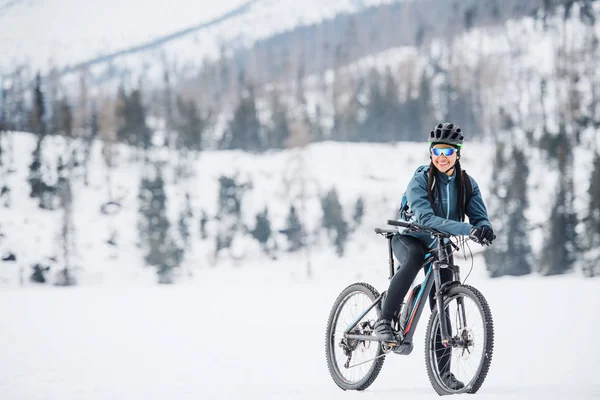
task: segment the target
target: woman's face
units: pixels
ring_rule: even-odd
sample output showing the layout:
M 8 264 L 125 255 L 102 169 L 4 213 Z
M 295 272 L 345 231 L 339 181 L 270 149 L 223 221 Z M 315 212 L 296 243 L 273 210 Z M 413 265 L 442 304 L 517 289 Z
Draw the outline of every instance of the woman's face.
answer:
M 452 175 L 454 171 L 453 167 L 457 160 L 457 149 L 450 145 L 446 144 L 436 144 L 431 148 L 432 156 L 432 161 L 434 165 L 439 171 L 447 174 Z

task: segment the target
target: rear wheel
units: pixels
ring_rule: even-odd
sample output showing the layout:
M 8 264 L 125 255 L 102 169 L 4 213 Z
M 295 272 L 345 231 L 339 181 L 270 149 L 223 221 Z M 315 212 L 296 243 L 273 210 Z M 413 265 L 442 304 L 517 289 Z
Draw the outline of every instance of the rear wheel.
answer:
M 343 390 L 364 390 L 374 382 L 383 365 L 385 354 L 379 342 L 375 341 L 366 341 L 344 338 L 344 332 L 379 296 L 377 290 L 365 283 L 355 283 L 343 290 L 334 303 L 328 319 L 326 337 L 326 354 L 328 369 L 335 383 Z M 351 333 L 366 335 L 372 335 L 374 324 L 380 314 L 380 303 L 362 317 Z
M 441 395 L 461 393 L 476 393 L 483 383 L 487 375 L 492 359 L 494 335 L 492 315 L 488 303 L 480 292 L 471 286 L 463 285 L 458 285 L 449 289 L 444 298 L 444 310 L 449 332 L 452 339 L 448 346 L 444 346 L 441 340 L 440 317 L 436 306 L 431 315 L 427 330 L 425 348 L 426 365 L 429 379 L 435 391 Z

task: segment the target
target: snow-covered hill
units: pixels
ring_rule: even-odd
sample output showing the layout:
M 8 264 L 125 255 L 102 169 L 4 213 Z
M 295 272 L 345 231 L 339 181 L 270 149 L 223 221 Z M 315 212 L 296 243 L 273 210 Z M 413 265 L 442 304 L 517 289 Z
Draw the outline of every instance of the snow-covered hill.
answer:
M 381 239 L 373 233 L 373 228 L 385 226 L 386 219 L 396 217 L 396 209 L 405 187 L 417 166 L 428 163 L 426 145 L 417 143 L 369 144 L 323 142 L 308 146 L 305 150 L 293 149 L 260 155 L 234 151 L 205 151 L 193 162 L 191 178 L 174 183 L 174 170 L 181 156 L 165 152 L 161 157 L 169 161 L 164 168 L 168 217 L 176 230 L 179 215 L 186 206 L 186 193 L 189 194 L 192 214 L 190 247 L 179 272 L 180 280 L 187 280 L 209 267 L 235 264 L 243 268 L 249 265 L 271 263 L 276 269 L 279 262 L 300 257 L 308 261 L 306 252 L 286 254 L 287 242 L 285 236 L 276 232 L 273 237 L 280 250 L 277 262 L 262 253 L 258 242 L 241 232 L 235 238 L 231 253 L 225 252 L 218 262 L 213 257 L 218 222 L 214 219 L 218 203 L 218 178 L 223 175 L 237 178 L 238 183 L 252 184 L 242 197 L 242 223 L 250 228 L 254 227 L 255 215 L 267 207 L 273 230 L 283 229 L 291 205 L 295 206 L 312 239 L 310 259 L 314 269 L 342 267 L 350 260 L 361 268 L 377 268 L 385 264 L 387 255 Z M 89 185 L 85 186 L 79 171 L 73 177 L 73 220 L 76 240 L 72 263 L 81 284 L 105 284 L 136 280 L 156 282 L 155 268 L 145 268 L 142 253 L 138 247 L 139 189 L 143 169 L 141 163 L 131 163 L 131 150 L 123 145 L 118 146 L 114 169 L 109 173 L 103 158 L 103 144 L 95 141 L 89 165 Z M 8 173 L 10 154 L 6 149 L 3 153 L 2 177 L 10 192 L 2 197 L 4 207 L 0 208 L 0 251 L 3 256 L 12 251 L 18 260 L 0 264 L 2 286 L 18 286 L 20 278 L 27 278 L 34 263 L 49 263 L 55 271 L 63 265 L 60 238 L 62 211 L 41 210 L 29 195 L 30 187 L 27 181 L 35 137 L 26 133 L 11 133 L 4 137 L 3 149 L 12 140 L 13 173 Z M 344 257 L 333 263 L 318 264 L 316 258 L 334 256 L 335 250 L 320 227 L 322 213 L 320 200 L 332 187 L 337 189 L 347 222 L 351 220 L 356 201 L 361 197 L 365 205 L 365 215 L 361 226 L 350 236 Z M 494 147 L 486 143 L 468 143 L 463 152 L 462 165 L 478 182 L 486 199 L 494 182 L 491 165 Z M 538 185 L 545 169 L 532 166 L 530 199 L 534 205 L 528 212 L 531 225 L 541 224 L 532 233 L 534 248 L 538 250 L 551 204 L 553 186 Z M 56 179 L 54 165 L 65 152 L 65 142 L 63 137 L 48 137 L 44 141 L 45 179 L 50 183 Z M 588 149 L 578 149 L 575 168 L 577 204 L 586 204 L 589 157 Z M 112 199 L 118 199 L 123 207 L 114 216 L 101 213 L 102 205 Z M 208 239 L 200 239 L 199 224 L 202 211 L 208 215 Z M 476 260 L 480 273 L 485 276 L 482 258 Z M 117 247 L 107 244 L 115 231 Z M 482 250 L 472 245 L 473 252 L 478 253 Z M 303 212 L 302 193 L 303 185 L 305 199 Z
M 187 63 L 196 62 L 198 66 L 204 58 L 210 58 L 219 54 L 220 45 L 224 44 L 230 47 L 248 46 L 256 41 L 301 25 L 311 24 L 333 17 L 340 12 L 355 12 L 374 5 L 393 2 L 398 0 L 312 0 L 300 2 L 289 0 L 227 0 L 216 3 L 192 1 L 177 2 L 176 6 L 171 2 L 161 0 L 145 1 L 134 0 L 120 1 L 112 0 L 91 4 L 70 0 L 31 0 L 0 6 L 0 24 L 2 28 L 0 71 L 10 71 L 16 65 L 26 62 L 33 69 L 47 70 L 51 65 L 60 69 L 159 40 L 165 38 L 165 43 L 152 47 L 143 55 L 137 54 L 133 57 L 125 57 L 123 63 L 141 66 L 158 63 L 164 59 Z
M 163 155 L 172 162 L 165 169 L 168 214 L 172 224 L 176 226 L 178 217 L 186 202 L 185 193 L 190 193 L 193 218 L 191 250 L 187 253 L 182 271 L 197 271 L 213 265 L 214 237 L 218 223 L 210 219 L 216 215 L 218 200 L 218 177 L 238 175 L 238 183 L 251 183 L 252 188 L 244 193 L 242 204 L 243 223 L 253 228 L 255 215 L 267 206 L 273 230 L 283 229 L 291 205 L 301 209 L 302 182 L 304 178 L 306 211 L 299 216 L 310 232 L 318 231 L 321 215 L 320 197 L 332 188 L 337 188 L 347 221 L 351 219 L 357 199 L 362 196 L 365 204 L 365 214 L 362 227 L 350 238 L 346 258 L 353 258 L 372 246 L 381 244 L 371 229 L 385 224 L 386 219 L 395 217 L 395 210 L 405 186 L 417 166 L 428 161 L 425 146 L 413 143 L 399 143 L 395 145 L 365 144 L 349 144 L 326 142 L 309 146 L 303 153 L 298 149 L 256 155 L 235 151 L 202 152 L 193 167 L 195 176 L 179 184 L 173 183 L 173 168 L 178 155 Z M 74 225 L 76 233 L 75 265 L 81 269 L 78 274 L 82 283 L 94 283 L 135 279 L 148 270 L 147 279 L 156 281 L 154 269 L 144 269 L 141 251 L 137 248 L 138 194 L 142 169 L 140 164 L 130 163 L 130 150 L 125 146 L 119 146 L 116 167 L 111 174 L 113 198 L 121 199 L 122 208 L 118 214 L 109 217 L 100 212 L 103 204 L 109 200 L 106 179 L 107 169 L 102 156 L 102 145 L 98 141 L 93 148 L 89 171 L 89 186 L 84 186 L 81 177 L 76 177 L 73 186 Z M 2 253 L 15 252 L 17 263 L 3 263 L 2 274 L 9 285 L 17 284 L 20 271 L 30 274 L 30 265 L 57 257 L 56 266 L 61 264 L 60 232 L 62 215 L 60 211 L 40 210 L 29 196 L 30 188 L 26 180 L 29 172 L 30 155 L 35 147 L 35 137 L 25 133 L 13 133 L 14 173 L 4 173 L 6 183 L 10 190 L 9 206 L 0 209 L 0 227 L 4 236 L 0 242 Z M 474 174 L 485 193 L 489 184 L 489 169 L 484 168 L 487 157 L 479 157 L 491 150 L 489 146 L 473 144 L 467 147 L 463 160 L 466 169 L 479 172 Z M 259 243 L 247 235 L 235 238 L 232 256 L 240 266 L 250 262 L 268 262 L 268 258 L 261 253 Z M 66 145 L 62 137 L 51 137 L 44 142 L 44 158 L 50 162 L 45 178 L 51 183 L 55 178 L 53 164 L 64 151 Z M 208 228 L 209 240 L 200 240 L 198 232 L 199 220 L 202 210 L 209 216 Z M 313 245 L 312 252 L 335 253 L 322 233 Z M 117 248 L 106 243 L 115 227 L 118 232 Z M 287 247 L 284 235 L 276 234 L 275 238 L 281 250 Z M 225 262 L 233 260 L 227 256 Z

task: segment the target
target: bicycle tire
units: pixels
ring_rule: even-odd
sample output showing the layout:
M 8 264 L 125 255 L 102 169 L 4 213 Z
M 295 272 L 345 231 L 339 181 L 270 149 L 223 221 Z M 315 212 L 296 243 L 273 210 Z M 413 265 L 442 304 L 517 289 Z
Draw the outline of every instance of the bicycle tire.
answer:
M 467 393 L 474 394 L 479 390 L 488 374 L 492 359 L 494 344 L 494 329 L 492 316 L 490 308 L 484 296 L 476 289 L 467 285 L 457 285 L 450 288 L 444 297 L 444 310 L 453 299 L 462 296 L 470 298 L 477 307 L 483 322 L 482 330 L 485 336 L 480 361 L 474 376 L 469 382 L 464 383 L 464 387 L 458 390 L 453 390 L 445 386 L 438 370 L 436 356 L 432 354 L 435 352 L 434 345 L 435 336 L 439 325 L 439 314 L 436 306 L 432 311 L 427 328 L 425 342 L 425 361 L 427 369 L 428 377 L 433 388 L 440 395 L 445 395 L 463 393 Z
M 380 357 L 375 359 L 370 367 L 363 377 L 355 382 L 351 382 L 343 375 L 335 358 L 335 350 L 338 345 L 339 338 L 334 338 L 334 330 L 341 312 L 344 307 L 353 294 L 357 294 L 361 293 L 365 295 L 373 302 L 379 295 L 378 291 L 370 285 L 366 283 L 359 282 L 350 285 L 342 291 L 335 301 L 330 312 L 327 324 L 325 349 L 328 369 L 330 374 L 337 386 L 344 390 L 353 390 L 362 391 L 369 387 L 375 380 L 382 368 L 385 357 L 383 350 L 379 342 L 368 342 L 371 346 L 378 346 L 374 357 Z M 380 303 L 372 309 L 380 316 Z M 361 343 L 365 346 L 365 342 L 359 342 L 359 347 Z

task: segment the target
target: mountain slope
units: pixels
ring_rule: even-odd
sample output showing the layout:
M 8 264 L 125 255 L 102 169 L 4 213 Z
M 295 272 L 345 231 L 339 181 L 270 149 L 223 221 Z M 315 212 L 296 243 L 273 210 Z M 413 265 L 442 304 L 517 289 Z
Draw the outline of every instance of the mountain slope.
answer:
M 195 62 L 217 54 L 221 43 L 236 46 L 247 46 L 257 40 L 300 25 L 315 23 L 343 12 L 355 12 L 369 6 L 390 2 L 395 0 L 332 0 L 296 2 L 291 0 L 280 1 L 270 0 L 227 0 L 216 5 L 200 5 L 196 2 L 181 2 L 174 8 L 169 2 L 159 1 L 152 3 L 131 0 L 124 2 L 109 1 L 90 6 L 70 0 L 39 0 L 34 2 L 17 4 L 0 14 L 0 22 L 8 33 L 1 44 L 3 52 L 6 56 L 0 63 L 0 71 L 9 69 L 19 62 L 27 61 L 33 69 L 47 69 L 50 63 L 60 69 L 91 60 L 106 60 L 112 57 L 144 49 L 160 47 L 163 43 L 180 39 L 177 45 L 159 49 L 168 58 L 184 50 Z
M 308 146 L 304 151 L 294 149 L 257 155 L 238 151 L 204 151 L 189 166 L 189 178 L 176 180 L 175 171 L 184 165 L 180 154 L 158 149 L 154 157 L 166 161 L 162 168 L 165 184 L 167 211 L 172 233 L 177 232 L 180 215 L 188 209 L 188 194 L 191 217 L 189 221 L 190 243 L 178 274 L 182 280 L 210 266 L 225 264 L 270 263 L 270 258 L 262 253 L 260 245 L 242 228 L 254 229 L 256 215 L 267 207 L 273 233 L 272 244 L 278 248 L 274 255 L 283 260 L 299 258 L 307 261 L 305 252 L 287 254 L 288 241 L 278 230 L 285 228 L 290 206 L 294 205 L 310 236 L 312 257 L 334 256 L 335 250 L 325 231 L 321 229 L 322 214 L 321 199 L 332 187 L 337 190 L 346 222 L 354 228 L 352 217 L 357 200 L 362 197 L 365 213 L 361 223 L 349 237 L 342 260 L 362 260 L 376 269 L 385 264 L 384 241 L 373 233 L 374 227 L 384 227 L 386 219 L 395 218 L 401 195 L 414 171 L 420 165 L 428 163 L 426 148 L 420 143 L 372 144 L 323 142 Z M 138 197 L 141 178 L 149 174 L 141 162 L 131 162 L 135 155 L 127 146 L 120 145 L 114 148 L 114 168 L 108 169 L 104 156 L 107 151 L 100 142 L 94 142 L 89 163 L 88 186 L 84 185 L 82 167 L 75 168 L 72 177 L 74 244 L 70 259 L 81 284 L 138 280 L 156 281 L 156 268 L 144 268 L 143 249 L 139 247 L 138 225 L 141 205 Z M 51 276 L 65 265 L 61 237 L 63 211 L 40 210 L 35 200 L 29 197 L 30 187 L 27 181 L 32 152 L 36 143 L 34 136 L 26 133 L 5 133 L 4 142 L 12 141 L 12 150 L 3 150 L 3 164 L 0 173 L 9 191 L 0 198 L 4 207 L 0 208 L 0 252 L 2 256 L 12 253 L 16 255 L 17 261 L 0 263 L 0 276 L 4 285 L 19 285 L 19 279 L 28 277 L 35 262 L 53 266 Z M 217 218 L 219 199 L 219 180 L 221 176 L 234 177 L 237 182 L 249 185 L 241 198 L 241 219 L 230 251 L 222 251 L 217 261 L 214 256 L 216 237 L 223 224 Z M 462 165 L 476 179 L 489 207 L 491 185 L 495 185 L 490 163 L 495 148 L 486 143 L 468 143 L 463 152 Z M 535 160 L 529 196 L 537 201 L 530 211 L 530 225 L 540 225 L 531 232 L 536 238 L 545 230 L 544 226 L 552 197 L 553 186 L 536 185 L 543 173 L 544 160 Z M 48 137 L 43 144 L 44 178 L 50 184 L 56 183 L 56 164 L 60 155 L 71 154 L 63 137 Z M 582 203 L 586 200 L 589 154 L 587 148 L 576 149 L 575 174 L 582 183 L 575 186 L 575 198 Z M 116 199 L 122 206 L 113 214 L 102 214 L 103 204 Z M 200 237 L 200 220 L 203 212 L 208 216 L 206 239 Z M 477 261 L 479 274 L 485 275 L 482 258 Z M 534 240 L 534 250 L 539 251 L 540 241 Z M 472 245 L 472 252 L 481 252 L 480 246 Z M 372 265 L 368 260 L 373 258 L 380 261 Z M 11 171 L 11 151 L 15 162 Z M 69 148 L 74 149 L 78 142 L 72 142 Z M 116 245 L 108 243 L 112 236 Z

